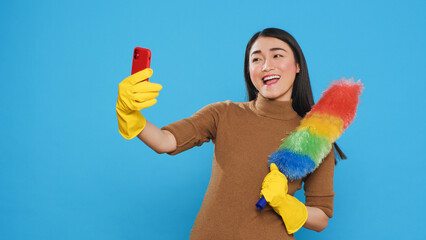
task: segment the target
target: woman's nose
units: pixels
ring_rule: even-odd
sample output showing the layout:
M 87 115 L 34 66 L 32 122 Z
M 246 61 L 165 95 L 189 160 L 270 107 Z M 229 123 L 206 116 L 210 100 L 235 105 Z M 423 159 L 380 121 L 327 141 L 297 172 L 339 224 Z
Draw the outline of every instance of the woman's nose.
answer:
M 263 65 L 262 67 L 262 71 L 270 71 L 272 68 L 271 62 L 270 60 L 266 60 Z

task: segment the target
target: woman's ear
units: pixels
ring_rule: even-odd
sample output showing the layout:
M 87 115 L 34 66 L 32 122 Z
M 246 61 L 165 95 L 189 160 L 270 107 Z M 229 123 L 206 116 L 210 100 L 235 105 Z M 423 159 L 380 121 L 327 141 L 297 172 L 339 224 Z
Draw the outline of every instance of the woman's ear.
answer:
M 299 63 L 297 63 L 296 66 L 297 70 L 296 68 L 296 73 L 299 73 L 300 71 Z

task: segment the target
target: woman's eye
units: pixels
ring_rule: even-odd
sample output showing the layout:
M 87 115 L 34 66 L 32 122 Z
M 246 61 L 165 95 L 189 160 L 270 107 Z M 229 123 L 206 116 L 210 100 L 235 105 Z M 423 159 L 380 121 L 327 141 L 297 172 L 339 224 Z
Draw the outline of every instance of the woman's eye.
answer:
M 283 56 L 279 54 L 277 54 L 273 56 L 275 57 L 273 58 L 283 57 Z
M 256 62 L 260 60 L 259 58 L 254 58 L 253 57 L 252 62 Z

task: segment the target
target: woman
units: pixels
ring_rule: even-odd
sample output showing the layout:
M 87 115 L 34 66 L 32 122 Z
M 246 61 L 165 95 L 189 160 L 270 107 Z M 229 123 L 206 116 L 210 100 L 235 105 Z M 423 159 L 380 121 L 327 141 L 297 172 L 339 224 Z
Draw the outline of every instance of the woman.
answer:
M 306 63 L 300 47 L 291 35 L 281 29 L 269 28 L 255 34 L 248 43 L 245 54 L 244 73 L 250 102 L 235 103 L 228 101 L 208 105 L 190 117 L 171 124 L 160 129 L 145 120 L 139 110 L 154 105 L 161 85 L 141 81 L 152 76 L 152 69 L 146 69 L 127 78 L 120 84 L 117 105 L 117 112 L 120 132 L 127 140 L 136 136 L 158 153 L 167 153 L 173 155 L 212 140 L 215 146 L 212 175 L 202 206 L 198 214 L 191 233 L 191 239 L 295 239 L 286 227 L 279 211 L 268 206 L 262 211 L 257 210 L 254 204 L 258 201 L 260 189 L 264 193 L 271 192 L 262 188 L 262 182 L 268 173 L 268 156 L 276 150 L 282 139 L 298 126 L 302 117 L 308 112 L 314 103 Z M 289 205 L 298 206 L 300 215 L 295 214 L 294 219 L 303 219 L 302 225 L 306 228 L 321 232 L 327 226 L 328 220 L 332 215 L 334 194 L 333 189 L 334 155 L 332 150 L 315 171 L 302 180 L 288 182 L 288 189 L 267 198 L 274 199 L 284 196 L 291 196 L 304 185 L 306 200 L 304 205 L 296 200 Z M 284 185 L 278 189 L 285 189 Z

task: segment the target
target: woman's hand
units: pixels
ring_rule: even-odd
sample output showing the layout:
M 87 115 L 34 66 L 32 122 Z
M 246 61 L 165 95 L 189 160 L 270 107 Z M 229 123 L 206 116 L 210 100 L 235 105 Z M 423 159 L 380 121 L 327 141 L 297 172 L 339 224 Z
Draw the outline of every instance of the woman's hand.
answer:
M 287 194 L 288 188 L 288 181 L 286 177 L 278 169 L 274 163 L 270 165 L 270 172 L 266 175 L 262 184 L 261 196 L 265 197 L 265 199 L 269 204 L 272 207 L 278 206 L 285 198 Z
M 157 100 L 154 98 L 159 95 L 159 91 L 163 88 L 160 84 L 152 83 L 145 80 L 151 77 L 153 72 L 149 67 L 128 77 L 119 84 L 119 89 L 116 107 L 119 129 L 122 136 L 127 139 L 131 139 L 138 135 L 143 130 L 146 125 L 146 120 L 139 111 L 155 104 Z
M 262 184 L 261 196 L 264 196 L 266 200 L 269 204 L 282 218 L 286 227 L 288 233 L 292 234 L 300 229 L 305 223 L 308 217 L 307 209 L 304 204 L 294 197 L 288 194 L 287 195 L 288 187 L 288 183 L 287 179 L 284 174 L 279 171 L 277 166 L 273 162 L 270 166 L 270 171 L 265 178 Z

